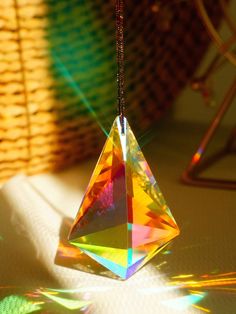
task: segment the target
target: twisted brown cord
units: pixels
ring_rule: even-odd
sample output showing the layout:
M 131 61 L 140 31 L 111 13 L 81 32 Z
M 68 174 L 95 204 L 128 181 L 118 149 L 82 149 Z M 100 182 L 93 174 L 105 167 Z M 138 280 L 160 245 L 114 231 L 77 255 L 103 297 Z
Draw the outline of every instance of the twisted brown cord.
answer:
M 118 103 L 118 112 L 121 120 L 122 132 L 123 134 L 124 132 L 124 120 L 125 102 L 125 98 L 124 94 L 125 90 L 125 82 L 124 61 L 124 1 L 122 0 L 116 0 L 116 39 L 117 61 L 117 75 L 118 95 L 117 99 Z

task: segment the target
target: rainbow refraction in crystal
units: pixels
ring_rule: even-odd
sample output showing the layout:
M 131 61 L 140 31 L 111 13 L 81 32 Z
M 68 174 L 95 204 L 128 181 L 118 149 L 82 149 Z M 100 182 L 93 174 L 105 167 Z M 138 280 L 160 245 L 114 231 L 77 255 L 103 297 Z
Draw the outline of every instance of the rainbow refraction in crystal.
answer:
M 69 235 L 69 242 L 77 247 L 89 256 L 123 279 L 127 279 L 152 258 L 167 243 L 179 234 L 179 229 L 167 205 L 129 125 L 124 117 L 124 133 L 122 133 L 120 120 L 118 116 L 115 120 L 100 157 L 94 171 L 81 204 L 80 208 Z

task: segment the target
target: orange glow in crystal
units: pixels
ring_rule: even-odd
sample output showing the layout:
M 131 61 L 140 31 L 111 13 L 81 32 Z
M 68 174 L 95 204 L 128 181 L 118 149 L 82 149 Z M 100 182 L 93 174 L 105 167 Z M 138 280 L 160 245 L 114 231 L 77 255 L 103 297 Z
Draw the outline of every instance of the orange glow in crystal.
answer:
M 117 116 L 94 171 L 81 204 L 78 214 L 70 231 L 69 242 L 77 247 L 89 256 L 122 278 L 127 279 L 153 257 L 162 247 L 179 234 L 179 229 L 169 209 L 138 144 L 125 118 L 125 131 L 123 135 L 121 129 L 120 118 Z

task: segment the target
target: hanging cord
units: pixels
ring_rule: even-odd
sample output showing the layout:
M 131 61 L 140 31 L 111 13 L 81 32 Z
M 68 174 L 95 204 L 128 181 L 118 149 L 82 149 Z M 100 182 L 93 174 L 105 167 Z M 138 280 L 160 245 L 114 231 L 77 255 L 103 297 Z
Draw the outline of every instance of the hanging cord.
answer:
M 125 86 L 125 82 L 124 61 L 124 1 L 122 0 L 116 0 L 116 40 L 117 62 L 117 77 L 118 93 L 117 97 L 118 105 L 118 112 L 120 117 L 122 133 L 124 134 L 125 133 L 124 126 L 124 122 L 125 100 L 124 92 Z

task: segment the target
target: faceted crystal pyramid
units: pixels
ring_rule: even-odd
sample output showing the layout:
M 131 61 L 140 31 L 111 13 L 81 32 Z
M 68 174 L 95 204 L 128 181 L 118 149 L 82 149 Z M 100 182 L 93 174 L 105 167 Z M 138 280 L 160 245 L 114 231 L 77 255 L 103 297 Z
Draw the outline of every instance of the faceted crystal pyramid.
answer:
M 69 242 L 77 247 L 89 256 L 123 279 L 127 279 L 152 258 L 162 247 L 179 234 L 179 229 L 170 211 L 147 163 L 133 134 L 126 119 L 124 117 L 124 134 L 121 130 L 120 117 L 117 117 L 114 123 L 89 183 L 78 213 L 69 235 Z

